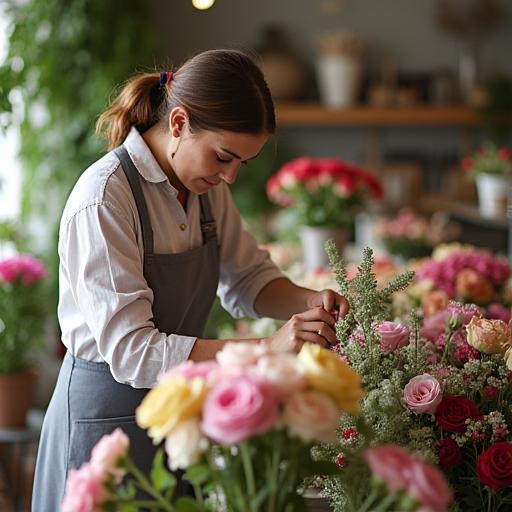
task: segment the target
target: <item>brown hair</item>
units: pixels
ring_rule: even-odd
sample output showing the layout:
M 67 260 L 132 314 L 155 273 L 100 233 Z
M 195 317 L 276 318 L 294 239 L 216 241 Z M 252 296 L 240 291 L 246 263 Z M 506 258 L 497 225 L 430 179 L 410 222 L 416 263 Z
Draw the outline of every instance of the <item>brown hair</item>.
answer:
M 122 143 L 133 125 L 142 133 L 159 122 L 164 122 L 167 127 L 167 116 L 175 106 L 184 106 L 189 114 L 190 130 L 222 130 L 246 133 L 275 133 L 275 116 L 272 98 L 262 72 L 255 62 L 249 55 L 237 50 L 210 50 L 198 54 L 187 61 L 172 75 L 172 79 L 167 86 L 160 86 L 160 73 L 146 73 L 137 75 L 126 83 L 120 93 L 105 112 L 99 117 L 95 131 L 107 140 L 109 149 L 116 147 Z

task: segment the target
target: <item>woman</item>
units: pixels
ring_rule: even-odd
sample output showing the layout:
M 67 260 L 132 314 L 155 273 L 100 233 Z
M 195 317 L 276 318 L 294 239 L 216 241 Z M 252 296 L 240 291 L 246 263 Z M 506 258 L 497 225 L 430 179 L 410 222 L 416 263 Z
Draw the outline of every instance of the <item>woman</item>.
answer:
M 140 74 L 127 83 L 116 100 L 99 119 L 97 131 L 104 134 L 111 151 L 84 172 L 71 193 L 63 213 L 59 234 L 60 284 L 59 316 L 63 342 L 68 349 L 44 422 L 37 461 L 33 500 L 35 512 L 55 512 L 60 508 L 67 472 L 89 459 L 91 449 L 101 436 L 119 426 L 131 437 L 131 454 L 142 469 L 148 471 L 155 451 L 147 435 L 136 426 L 133 413 L 149 388 L 153 387 L 159 374 L 184 361 L 212 359 L 227 340 L 207 340 L 201 338 L 216 292 L 226 309 L 235 316 L 266 316 L 289 321 L 273 335 L 253 343 L 266 343 L 279 350 L 298 350 L 305 341 L 327 345 L 335 342 L 334 312 L 346 313 L 346 299 L 330 290 L 315 292 L 292 284 L 279 271 L 243 227 L 226 185 L 233 183 L 242 164 L 257 156 L 276 126 L 271 96 L 258 66 L 244 53 L 230 50 L 213 50 L 196 55 L 174 73 Z

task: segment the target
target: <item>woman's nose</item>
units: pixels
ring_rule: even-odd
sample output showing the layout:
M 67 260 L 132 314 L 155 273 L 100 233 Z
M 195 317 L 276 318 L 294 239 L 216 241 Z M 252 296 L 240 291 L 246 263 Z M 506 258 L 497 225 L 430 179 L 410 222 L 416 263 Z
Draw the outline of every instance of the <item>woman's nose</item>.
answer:
M 220 175 L 221 179 L 225 181 L 225 182 L 229 184 L 233 184 L 236 180 L 237 175 L 240 167 L 240 162 L 238 162 L 228 169 L 223 170 L 223 171 Z

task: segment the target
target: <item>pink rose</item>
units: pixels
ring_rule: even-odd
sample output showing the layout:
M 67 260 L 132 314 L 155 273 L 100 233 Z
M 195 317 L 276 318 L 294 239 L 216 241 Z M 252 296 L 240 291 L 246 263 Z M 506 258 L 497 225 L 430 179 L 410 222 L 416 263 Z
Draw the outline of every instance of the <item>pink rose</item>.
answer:
M 104 475 L 87 462 L 78 469 L 71 469 L 67 479 L 65 493 L 61 508 L 61 512 L 101 512 L 101 504 L 107 497 L 107 493 L 104 487 Z
M 3 281 L 7 283 L 12 283 L 19 278 L 23 286 L 28 286 L 35 282 L 39 281 L 47 275 L 47 272 L 42 262 L 28 254 L 22 254 L 0 261 L 0 281 Z
M 262 434 L 270 430 L 276 422 L 278 413 L 278 404 L 268 384 L 252 375 L 240 375 L 220 382 L 214 387 L 207 397 L 203 405 L 202 416 L 202 431 L 214 441 L 225 444 L 234 444 L 256 434 Z
M 441 387 L 437 379 L 426 373 L 412 378 L 404 388 L 403 397 L 403 403 L 412 411 L 417 414 L 425 413 L 433 415 L 442 399 Z
M 409 482 L 407 490 L 407 494 L 418 502 L 425 512 L 443 512 L 448 511 L 453 500 L 453 493 L 442 474 L 438 469 L 421 461 L 416 459 L 409 469 Z
M 236 342 L 229 342 L 224 345 L 221 351 L 217 352 L 216 358 L 219 365 L 227 367 L 246 367 L 254 365 L 261 356 L 271 353 L 270 347 L 264 343 Z
M 188 360 L 176 366 L 158 376 L 158 383 L 163 383 L 168 379 L 177 375 L 180 375 L 184 377 L 188 380 L 198 377 L 202 378 L 207 381 L 212 372 L 218 369 L 219 365 L 214 361 L 206 361 L 196 362 Z
M 116 481 L 120 482 L 127 471 L 118 467 L 119 462 L 127 455 L 129 448 L 129 439 L 125 433 L 120 428 L 116 428 L 111 434 L 105 435 L 99 440 L 92 450 L 90 463 L 93 468 L 104 475 L 109 474 L 113 475 Z
M 333 399 L 321 393 L 314 391 L 306 391 L 293 394 L 285 405 L 283 415 L 283 422 L 288 428 L 290 434 L 295 435 L 307 441 L 313 440 L 325 442 L 335 442 L 337 437 L 336 432 L 339 422 L 340 411 Z
M 431 341 L 435 341 L 439 336 L 441 334 L 445 331 L 446 325 L 451 315 L 448 311 L 442 311 L 435 314 L 424 319 L 422 327 L 420 329 L 420 336 L 421 336 Z
M 281 353 L 279 354 L 274 354 L 263 357 L 258 361 L 256 371 L 271 387 L 277 399 L 283 401 L 292 394 L 298 391 L 304 390 L 308 384 L 301 366 L 299 365 L 295 354 L 287 353 Z
M 411 462 L 411 458 L 408 452 L 404 449 L 398 446 L 389 444 L 385 444 L 374 448 L 366 449 L 363 453 L 363 457 L 370 468 L 371 472 L 384 482 L 390 491 L 395 492 L 405 490 L 408 484 L 408 473 Z
M 380 346 L 381 352 L 388 354 L 403 346 L 407 345 L 409 342 L 410 331 L 408 327 L 394 322 L 384 321 L 377 326 L 377 332 L 381 337 Z

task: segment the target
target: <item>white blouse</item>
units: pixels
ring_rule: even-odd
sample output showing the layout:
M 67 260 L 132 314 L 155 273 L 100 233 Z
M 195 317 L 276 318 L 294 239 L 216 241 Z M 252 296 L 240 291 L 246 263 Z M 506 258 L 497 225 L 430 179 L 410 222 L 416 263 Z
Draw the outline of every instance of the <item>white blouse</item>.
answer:
M 62 216 L 59 235 L 60 283 L 58 314 L 64 344 L 73 355 L 91 361 L 108 363 L 114 378 L 119 382 L 139 388 L 149 388 L 155 385 L 158 374 L 187 359 L 197 338 L 160 332 L 151 320 L 153 295 L 143 275 L 143 245 L 139 217 L 131 190 L 116 155 L 111 151 L 87 169 L 78 180 L 68 199 Z M 236 317 L 248 316 L 257 317 L 253 303 L 259 292 L 268 282 L 283 276 L 264 250 L 259 249 L 254 238 L 245 230 L 226 183 L 222 183 L 208 192 L 220 247 L 220 281 L 217 292 L 224 308 Z M 177 191 L 170 183 L 138 131 L 133 127 L 124 144 L 142 178 L 141 185 L 145 196 L 154 233 L 154 253 L 178 253 L 190 250 L 202 244 L 199 201 L 197 194 L 189 193 L 186 212 L 177 199 Z

